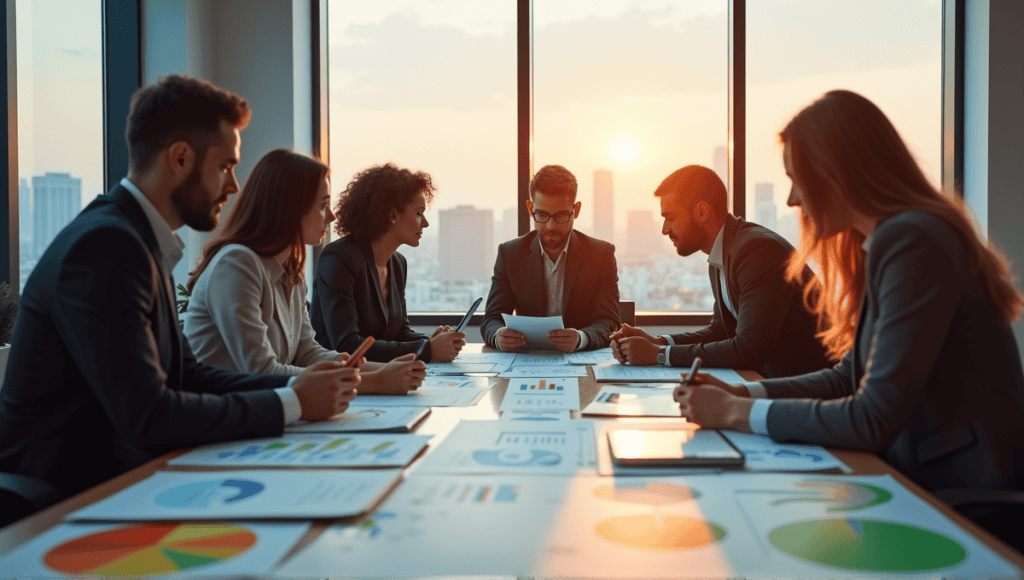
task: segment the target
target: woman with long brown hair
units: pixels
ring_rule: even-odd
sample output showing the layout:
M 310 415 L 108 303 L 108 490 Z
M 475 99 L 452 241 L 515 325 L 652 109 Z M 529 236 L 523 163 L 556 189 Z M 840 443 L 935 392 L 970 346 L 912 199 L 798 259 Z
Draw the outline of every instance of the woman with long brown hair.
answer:
M 674 392 L 683 416 L 703 426 L 752 430 L 780 441 L 795 441 L 878 452 L 884 459 L 926 488 L 1020 489 L 1024 483 L 1024 380 L 1018 348 L 1010 326 L 1024 309 L 1024 297 L 1015 286 L 1006 258 L 975 230 L 962 201 L 950 191 L 946 196 L 929 183 L 891 122 L 876 105 L 856 93 L 841 90 L 829 92 L 796 115 L 781 132 L 784 163 L 793 185 L 788 204 L 802 208 L 802 244 L 791 260 L 788 274 L 795 277 L 811 258 L 820 265 L 820 274 L 805 290 L 822 328 L 820 336 L 830 353 L 842 359 L 834 368 L 796 377 L 767 380 L 749 387 L 725 384 L 706 375 Z
M 321 347 L 315 340 L 306 305 L 304 275 L 307 245 L 319 245 L 335 217 L 330 207 L 329 170 L 325 164 L 306 155 L 279 148 L 265 155 L 255 166 L 223 227 L 204 249 L 202 259 L 187 283 L 191 295 L 184 321 L 184 334 L 199 361 L 240 373 L 297 375 L 306 367 L 323 360 L 339 360 L 347 355 Z M 425 375 L 425 365 L 409 355 L 385 364 L 364 363 L 360 393 L 403 394 L 420 385 Z

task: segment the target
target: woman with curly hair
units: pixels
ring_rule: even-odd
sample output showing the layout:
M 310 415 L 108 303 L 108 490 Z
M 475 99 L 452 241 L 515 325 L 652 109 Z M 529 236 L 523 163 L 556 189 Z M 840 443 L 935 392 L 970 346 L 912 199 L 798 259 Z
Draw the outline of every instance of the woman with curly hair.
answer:
M 368 335 L 377 339 L 365 355 L 368 361 L 384 361 L 413 352 L 421 339 L 429 339 L 422 356 L 426 361 L 445 362 L 453 360 L 465 343 L 465 334 L 442 325 L 429 337 L 411 330 L 404 296 L 408 262 L 397 250 L 402 244 L 417 247 L 423 231 L 429 225 L 424 214 L 435 190 L 430 176 L 424 172 L 413 172 L 388 163 L 370 168 L 356 174 L 339 199 L 335 211 L 338 216 L 336 231 L 343 237 L 327 245 L 320 255 L 313 290 L 311 316 L 317 339 L 324 347 L 339 350 L 354 350 Z
M 784 166 L 793 183 L 788 204 L 802 208 L 802 247 L 792 256 L 788 272 L 795 279 L 810 258 L 820 264 L 820 273 L 804 291 L 819 298 L 810 305 L 818 315 L 826 348 L 843 359 L 833 368 L 790 378 L 771 379 L 751 386 L 729 385 L 705 375 L 674 391 L 683 416 L 705 427 L 747 429 L 775 439 L 873 451 L 925 488 L 1021 489 L 1024 485 L 1024 378 L 1019 351 L 1010 325 L 1024 309 L 1024 301 L 1003 255 L 975 231 L 963 202 L 954 194 L 943 195 L 930 184 L 891 122 L 876 105 L 856 93 L 840 90 L 827 93 L 797 114 L 781 132 Z
M 306 245 L 319 245 L 335 217 L 330 208 L 329 168 L 317 159 L 284 148 L 269 152 L 256 164 L 227 220 L 212 241 L 204 247 L 202 259 L 187 283 L 191 296 L 184 320 L 184 332 L 198 361 L 239 373 L 293 375 L 320 361 L 346 360 L 347 355 L 321 346 L 314 339 L 305 300 L 304 266 L 306 259 Z M 385 364 L 364 363 L 358 392 L 364 394 L 404 394 L 420 385 L 425 375 L 425 365 L 410 355 Z

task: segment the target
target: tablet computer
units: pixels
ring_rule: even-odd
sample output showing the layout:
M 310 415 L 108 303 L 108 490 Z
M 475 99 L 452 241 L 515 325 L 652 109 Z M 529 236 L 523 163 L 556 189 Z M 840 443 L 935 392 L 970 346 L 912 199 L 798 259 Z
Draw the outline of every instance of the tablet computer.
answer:
M 689 467 L 730 466 L 740 466 L 744 464 L 744 455 L 717 430 L 707 429 L 687 430 L 613 430 L 608 433 L 610 451 L 613 460 L 624 466 L 682 466 Z

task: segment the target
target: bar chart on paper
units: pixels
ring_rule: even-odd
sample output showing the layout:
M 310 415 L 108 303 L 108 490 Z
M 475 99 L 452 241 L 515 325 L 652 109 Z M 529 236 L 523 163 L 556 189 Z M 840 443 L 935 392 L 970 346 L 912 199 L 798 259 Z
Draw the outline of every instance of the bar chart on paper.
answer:
M 578 381 L 574 379 L 527 378 L 510 381 L 500 408 L 501 411 L 532 411 L 579 410 L 580 406 Z
M 342 434 L 286 434 L 279 438 L 244 441 L 204 446 L 169 461 L 169 465 L 226 466 L 288 466 L 295 465 L 318 466 L 404 466 L 425 447 L 430 438 L 426 436 L 407 434 Z

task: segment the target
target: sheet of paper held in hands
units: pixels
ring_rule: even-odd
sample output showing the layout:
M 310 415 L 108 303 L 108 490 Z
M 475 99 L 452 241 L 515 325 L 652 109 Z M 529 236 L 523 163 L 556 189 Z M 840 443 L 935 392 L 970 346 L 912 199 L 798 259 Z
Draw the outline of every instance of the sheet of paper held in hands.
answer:
M 677 367 L 653 366 L 638 366 L 618 364 L 602 365 L 593 367 L 596 382 L 658 382 L 677 383 L 681 381 L 681 376 L 687 372 L 687 368 Z M 700 372 L 711 375 L 728 383 L 745 383 L 744 379 L 732 369 L 714 368 L 701 368 Z
M 209 520 L 231 518 L 255 519 L 296 518 L 326 518 L 345 517 L 364 513 L 398 482 L 403 472 L 399 469 L 378 469 L 374 470 L 318 470 L 314 477 L 306 470 L 255 470 L 180 472 L 158 471 L 148 478 L 66 516 L 70 520 L 134 521 L 139 520 Z
M 502 411 L 533 411 L 580 410 L 579 388 L 577 379 L 546 379 L 542 378 L 529 380 L 511 380 L 508 385 L 500 409 Z
M 284 466 L 327 467 L 405 467 L 427 444 L 431 436 L 407 434 L 372 434 L 285 433 L 282 437 L 243 440 L 202 446 L 168 461 L 168 465 L 249 467 Z
M 548 341 L 547 335 L 550 331 L 564 328 L 562 316 L 537 317 L 520 316 L 502 313 L 505 325 L 508 329 L 523 333 L 526 337 L 525 349 L 542 349 L 555 350 L 554 346 Z
M 386 407 L 382 406 L 377 408 L 368 408 L 352 409 L 323 421 L 309 422 L 305 421 L 285 427 L 285 432 L 410 432 L 414 425 L 430 413 L 430 407 Z

